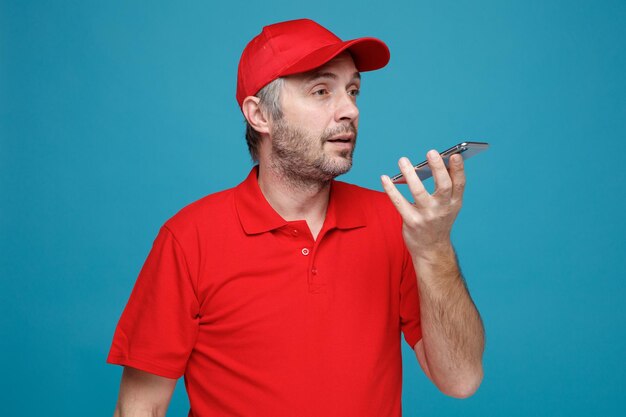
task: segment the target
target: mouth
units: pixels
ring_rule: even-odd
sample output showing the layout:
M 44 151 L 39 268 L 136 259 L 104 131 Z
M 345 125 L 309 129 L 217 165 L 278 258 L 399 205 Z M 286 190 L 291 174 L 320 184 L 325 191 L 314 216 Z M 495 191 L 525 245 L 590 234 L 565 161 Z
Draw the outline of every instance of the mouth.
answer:
M 333 151 L 331 152 L 338 152 L 341 156 L 346 156 L 353 151 L 354 147 L 354 139 L 349 137 L 336 137 L 327 140 L 328 145 L 328 149 Z
M 343 134 L 327 139 L 327 142 L 335 143 L 340 144 L 344 143 L 345 144 L 353 142 L 354 138 L 354 134 Z

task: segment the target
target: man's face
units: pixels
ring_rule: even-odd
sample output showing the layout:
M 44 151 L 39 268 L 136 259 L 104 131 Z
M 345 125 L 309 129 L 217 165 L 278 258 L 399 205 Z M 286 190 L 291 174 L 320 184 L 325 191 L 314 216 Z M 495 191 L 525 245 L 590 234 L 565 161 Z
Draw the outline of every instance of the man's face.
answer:
M 294 180 L 308 183 L 313 182 L 327 181 L 348 171 L 352 164 L 352 157 L 356 142 L 359 114 L 356 101 L 360 86 L 360 76 L 349 53 L 345 52 L 324 65 L 310 72 L 287 77 L 280 95 L 283 117 L 279 120 L 272 123 L 270 134 L 272 144 L 271 163 L 285 175 Z

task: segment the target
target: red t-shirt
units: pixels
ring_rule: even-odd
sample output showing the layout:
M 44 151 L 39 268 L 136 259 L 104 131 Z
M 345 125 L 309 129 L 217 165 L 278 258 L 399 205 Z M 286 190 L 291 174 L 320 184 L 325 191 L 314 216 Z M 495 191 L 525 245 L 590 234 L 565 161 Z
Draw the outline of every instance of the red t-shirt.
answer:
M 333 180 L 326 218 L 318 238 L 314 240 L 305 221 L 285 221 L 274 211 L 259 190 L 256 167 L 238 187 L 208 196 L 186 207 L 164 224 L 144 265 L 115 332 L 107 362 L 135 368 L 169 378 L 185 377 L 191 407 L 190 415 L 197 417 L 233 416 L 362 417 L 401 416 L 401 389 L 402 377 L 400 331 L 412 348 L 421 337 L 417 284 L 413 265 L 401 236 L 401 218 L 385 194 Z

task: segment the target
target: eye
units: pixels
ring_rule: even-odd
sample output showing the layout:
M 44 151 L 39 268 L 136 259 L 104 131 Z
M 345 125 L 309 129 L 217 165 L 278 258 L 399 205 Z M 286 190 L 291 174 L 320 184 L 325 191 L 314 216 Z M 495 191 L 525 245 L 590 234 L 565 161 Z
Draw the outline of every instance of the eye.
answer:
M 314 95 L 321 96 L 327 95 L 329 92 L 328 90 L 324 88 L 319 88 L 321 89 L 314 90 L 312 94 Z
M 355 88 L 348 91 L 348 95 L 349 94 L 354 97 L 356 97 L 360 95 L 360 90 Z

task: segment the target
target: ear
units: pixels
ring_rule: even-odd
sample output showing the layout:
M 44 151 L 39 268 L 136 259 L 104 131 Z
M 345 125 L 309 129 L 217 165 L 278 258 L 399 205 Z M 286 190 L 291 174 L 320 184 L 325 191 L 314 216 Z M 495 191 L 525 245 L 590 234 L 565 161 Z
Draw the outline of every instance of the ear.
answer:
M 260 99 L 254 96 L 249 96 L 244 99 L 242 106 L 242 111 L 245 117 L 248 122 L 254 129 L 260 133 L 269 133 L 270 129 L 269 128 L 268 120 L 261 110 L 259 105 Z

